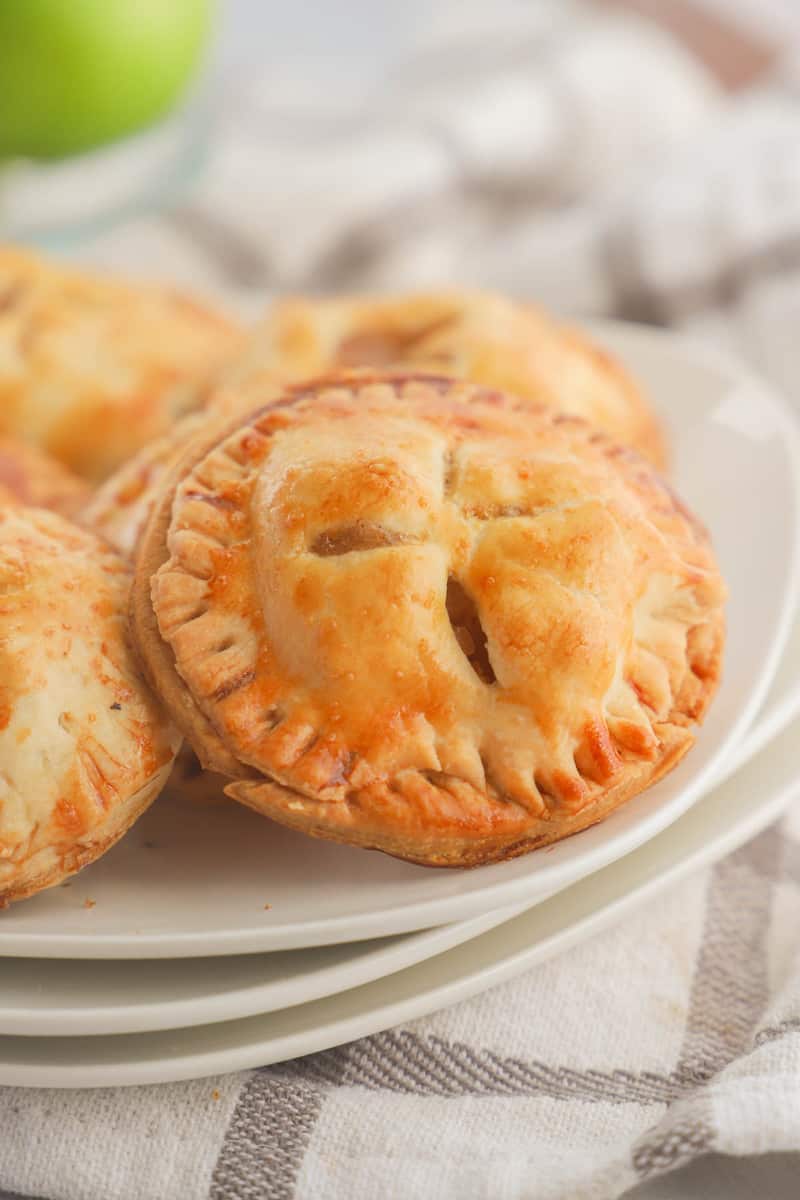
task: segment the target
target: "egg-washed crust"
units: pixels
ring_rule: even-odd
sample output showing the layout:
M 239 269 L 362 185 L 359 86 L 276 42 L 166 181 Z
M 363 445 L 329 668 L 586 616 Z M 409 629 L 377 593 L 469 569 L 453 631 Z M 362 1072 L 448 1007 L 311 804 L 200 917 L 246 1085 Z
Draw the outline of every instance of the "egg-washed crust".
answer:
M 159 485 L 171 462 L 180 455 L 192 436 L 209 425 L 209 415 L 204 412 L 189 414 L 178 421 L 170 432 L 152 441 L 121 466 L 87 498 L 76 518 L 81 524 L 95 532 L 126 558 L 132 557 L 158 491 Z
M 142 540 L 134 585 L 134 632 L 152 680 L 204 766 L 234 778 L 227 794 L 283 823 L 314 835 L 374 848 L 427 865 L 470 866 L 515 856 L 591 825 L 671 769 L 693 743 L 691 724 L 702 719 L 719 680 L 724 632 L 724 588 L 704 530 L 642 458 L 578 420 L 475 385 L 431 375 L 357 373 L 287 389 L 284 398 L 192 446 L 171 470 Z
M 224 410 L 210 409 L 189 413 L 178 421 L 169 432 L 144 447 L 100 485 L 76 517 L 81 524 L 97 533 L 127 558 L 134 557 L 139 540 L 157 498 L 161 484 L 171 464 L 181 456 L 194 438 L 204 439 L 230 424 L 234 414 L 243 416 L 251 410 L 248 393 L 235 400 L 231 396 Z M 283 394 L 279 384 L 267 386 L 262 382 L 255 407 L 261 407 L 270 393 L 277 399 Z
M 223 405 L 260 373 L 295 381 L 350 367 L 390 368 L 397 367 L 433 371 L 506 391 L 536 404 L 581 417 L 624 444 L 634 446 L 661 470 L 667 465 L 666 443 L 662 427 L 635 383 L 619 361 L 576 328 L 555 320 L 537 307 L 487 292 L 467 290 L 394 296 L 346 296 L 318 299 L 291 298 L 277 301 L 246 342 L 243 350 L 220 369 L 220 385 L 211 402 Z
M 198 461 L 224 437 L 232 425 L 216 421 L 211 423 L 186 445 L 161 478 L 160 490 L 149 502 L 146 523 L 136 545 L 133 583 L 129 601 L 130 629 L 144 674 L 153 691 L 158 695 L 181 734 L 193 749 L 203 769 L 232 778 L 248 775 L 216 735 L 213 725 L 194 703 L 176 670 L 171 648 L 161 637 L 151 599 L 151 579 L 167 557 L 166 539 L 171 517 L 171 502 L 186 465 Z
M 25 872 L 16 882 L 4 887 L 0 894 L 0 908 L 5 908 L 14 902 L 28 898 L 50 887 L 55 886 L 97 860 L 117 843 L 147 809 L 165 787 L 171 770 L 166 766 L 153 774 L 146 786 L 121 801 L 103 822 L 99 823 L 90 835 L 72 844 L 67 843 L 56 847 L 46 847 L 34 852 L 26 863 Z
M 0 511 L 0 906 L 54 884 L 98 857 L 121 836 L 164 786 L 179 746 L 179 737 L 142 679 L 128 643 L 126 612 L 131 573 L 123 560 L 91 534 L 44 510 L 9 507 Z
M 17 504 L 46 508 L 66 516 L 72 516 L 87 503 L 91 493 L 88 484 L 52 458 L 35 447 L 15 439 L 0 436 L 0 505 Z
M 0 247 L 0 433 L 8 433 L 40 446 L 80 475 L 97 482 L 146 443 L 165 432 L 182 413 L 202 403 L 206 376 L 239 346 L 240 331 L 234 323 L 208 307 L 168 288 L 130 284 L 78 271 L 8 247 Z
M 267 389 L 278 396 L 287 384 L 355 366 L 358 362 L 388 364 L 395 359 L 514 392 L 524 400 L 585 418 L 626 444 L 635 446 L 660 468 L 666 464 L 665 444 L 661 427 L 622 364 L 576 329 L 556 323 L 539 309 L 492 294 L 469 291 L 388 298 L 287 299 L 276 303 L 239 350 L 224 361 L 216 382 L 203 393 L 204 411 L 187 416 L 165 435 L 146 446 L 102 484 L 80 517 L 124 554 L 132 555 L 168 464 L 211 416 L 226 419 L 262 406 Z

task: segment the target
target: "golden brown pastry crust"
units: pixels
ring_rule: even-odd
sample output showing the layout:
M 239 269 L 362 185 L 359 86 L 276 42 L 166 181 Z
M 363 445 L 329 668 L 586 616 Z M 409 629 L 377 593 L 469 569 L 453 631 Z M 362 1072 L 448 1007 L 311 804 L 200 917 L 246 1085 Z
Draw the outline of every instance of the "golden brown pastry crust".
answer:
M 129 646 L 126 613 L 130 574 L 125 562 L 92 535 L 43 510 L 10 507 L 0 511 L 0 906 L 56 883 L 100 855 L 120 837 L 164 785 L 180 741 L 141 678 Z
M 227 793 L 274 818 L 309 833 L 370 847 L 430 865 L 469 866 L 519 854 L 591 824 L 669 770 L 692 744 L 691 723 L 701 719 L 718 683 L 724 631 L 724 589 L 704 531 L 642 459 L 579 421 L 476 386 L 437 377 L 357 374 L 289 389 L 283 399 L 192 446 L 170 471 L 141 543 L 133 593 L 134 634 L 150 675 L 204 766 L 235 778 Z
M 228 320 L 207 307 L 167 289 L 132 285 L 79 272 L 7 247 L 0 247 L 0 433 L 9 433 L 40 446 L 81 475 L 92 480 L 102 479 L 146 442 L 166 431 L 180 414 L 200 402 L 198 379 L 220 364 L 238 344 L 239 330 Z
M 207 427 L 212 419 L 203 412 L 189 414 L 176 423 L 171 431 L 149 443 L 101 484 L 82 507 L 78 515 L 80 523 L 95 532 L 127 558 L 131 558 L 150 512 L 160 483 L 170 464 L 183 450 L 193 435 Z
M 146 445 L 99 486 L 77 515 L 80 523 L 96 532 L 127 557 L 133 557 L 137 544 L 154 505 L 163 479 L 171 464 L 181 456 L 194 438 L 205 439 L 216 430 L 227 426 L 235 414 L 245 415 L 253 406 L 246 391 L 237 402 L 229 395 L 224 408 L 212 408 L 190 413 L 179 420 L 168 433 Z M 282 393 L 281 386 L 277 383 L 258 389 L 258 406 L 266 402 L 269 395 L 279 398 Z
M 133 638 L 146 678 L 164 705 L 178 729 L 193 750 L 205 770 L 234 778 L 247 775 L 216 734 L 213 725 L 195 705 L 174 668 L 174 658 L 168 644 L 161 638 L 150 594 L 150 580 L 166 558 L 166 541 L 171 515 L 171 496 L 181 478 L 185 462 L 198 460 L 224 436 L 225 424 L 214 422 L 186 446 L 161 479 L 160 491 L 149 506 L 146 525 L 137 543 L 133 586 L 130 595 L 130 621 Z
M 396 358 L 509 391 L 533 403 L 580 416 L 641 451 L 660 467 L 665 463 L 665 446 L 660 426 L 621 364 L 577 330 L 556 323 L 539 310 L 490 294 L 464 292 L 381 299 L 285 300 L 277 303 L 238 355 L 234 355 L 219 371 L 217 385 L 203 394 L 209 417 L 228 418 L 265 404 L 267 391 L 278 396 L 287 381 L 313 378 L 343 363 Z M 159 482 L 169 462 L 202 427 L 203 413 L 186 416 L 167 435 L 149 444 L 103 483 L 81 517 L 125 554 L 131 554 L 154 501 Z
M 18 440 L 0 436 L 0 505 L 13 503 L 50 509 L 66 516 L 73 516 L 88 500 L 91 493 L 87 484 L 54 459 L 32 446 Z
M 662 470 L 667 463 L 663 429 L 629 375 L 615 358 L 574 327 L 555 321 L 539 308 L 491 293 L 459 291 L 389 297 L 335 297 L 328 299 L 288 299 L 277 302 L 240 352 L 221 370 L 221 387 L 211 402 L 224 405 L 227 396 L 240 406 L 242 387 L 254 378 L 307 379 L 338 369 L 362 366 L 381 369 L 396 367 L 433 371 L 504 390 L 531 402 L 584 418 L 617 440 L 636 448 Z

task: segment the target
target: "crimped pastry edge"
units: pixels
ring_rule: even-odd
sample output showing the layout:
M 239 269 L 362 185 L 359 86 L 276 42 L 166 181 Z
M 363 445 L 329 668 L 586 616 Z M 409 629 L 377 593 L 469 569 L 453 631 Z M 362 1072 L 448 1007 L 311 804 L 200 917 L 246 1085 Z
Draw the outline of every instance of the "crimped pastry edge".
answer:
M 700 697 L 694 697 L 690 714 L 680 712 L 678 696 L 670 717 L 657 726 L 663 748 L 657 762 L 640 761 L 639 768 L 578 813 L 554 820 L 540 820 L 536 831 L 523 836 L 446 838 L 432 840 L 430 851 L 419 853 L 425 842 L 391 837 L 362 821 L 361 829 L 344 829 L 342 823 L 326 819 L 324 810 L 339 807 L 306 795 L 274 778 L 266 777 L 241 764 L 197 704 L 176 668 L 173 652 L 161 636 L 152 606 L 150 579 L 169 556 L 166 541 L 173 500 L 179 485 L 197 463 L 246 422 L 276 403 L 253 408 L 248 418 L 241 414 L 194 441 L 175 464 L 165 484 L 142 540 L 134 590 L 138 593 L 137 644 L 156 688 L 163 688 L 165 679 L 175 703 L 180 703 L 180 719 L 170 703 L 170 710 L 205 768 L 233 777 L 224 789 L 227 795 L 277 822 L 315 837 L 375 849 L 422 866 L 473 867 L 512 858 L 564 838 L 596 823 L 672 770 L 696 740 L 688 727 L 689 720 L 702 720 L 719 683 L 725 631 L 724 615 L 720 610 L 712 635 L 713 643 Z M 302 398 L 315 388 L 350 383 L 364 384 L 389 380 L 465 383 L 443 373 L 404 371 L 376 372 L 361 370 L 335 372 L 285 388 L 286 402 Z M 607 435 L 596 435 L 593 439 L 615 444 Z

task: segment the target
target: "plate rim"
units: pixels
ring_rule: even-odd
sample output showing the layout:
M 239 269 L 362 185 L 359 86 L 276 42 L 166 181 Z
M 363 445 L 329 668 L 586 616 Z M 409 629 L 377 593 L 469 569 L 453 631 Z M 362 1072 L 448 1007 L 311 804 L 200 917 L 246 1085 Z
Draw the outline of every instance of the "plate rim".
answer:
M 293 998 L 294 976 L 268 985 L 255 983 L 212 995 L 130 1005 L 77 1008 L 51 1008 L 34 1010 L 20 1006 L 4 1006 L 0 995 L 0 1036 L 34 1038 L 54 1036 L 88 1037 L 154 1033 L 225 1022 L 280 1011 L 327 998 L 399 972 L 441 954 L 491 930 L 525 910 L 528 905 L 516 905 L 490 911 L 484 915 L 386 939 L 373 952 L 358 959 L 356 963 L 338 962 L 322 968 L 313 975 L 313 984 L 301 998 Z M 50 959 L 38 961 L 63 962 L 74 969 L 80 962 L 95 961 L 112 966 L 152 960 L 132 959 Z M 346 948 L 347 942 L 336 947 L 307 947 L 285 953 L 302 954 L 308 950 Z M 266 1004 L 256 996 L 267 992 L 270 997 Z M 258 960 L 272 952 L 251 956 Z M 182 957 L 178 963 L 198 961 Z
M 365 990 L 382 986 L 383 979 L 297 1008 L 300 1029 L 271 1038 L 254 1038 L 234 1047 L 190 1052 L 176 1043 L 173 1057 L 156 1056 L 143 1060 L 123 1062 L 124 1049 L 131 1040 L 148 1039 L 149 1033 L 113 1036 L 120 1052 L 99 1063 L 46 1065 L 4 1062 L 0 1039 L 0 1086 L 23 1086 L 37 1088 L 79 1088 L 120 1087 L 173 1083 L 256 1068 L 319 1052 L 397 1026 L 460 1002 L 511 979 L 613 925 L 628 913 L 703 866 L 710 866 L 773 822 L 800 793 L 800 779 L 793 770 L 756 808 L 745 812 L 734 824 L 721 824 L 719 834 L 700 843 L 697 836 L 692 849 L 634 887 L 621 886 L 615 896 L 598 906 L 587 898 L 583 904 L 583 915 L 511 953 L 497 955 L 485 966 L 457 968 L 447 980 L 408 990 L 411 996 L 335 1015 L 327 1022 L 318 1020 L 315 1010 L 329 1003 L 336 1009 L 362 999 Z M 450 951 L 398 973 L 412 983 L 415 975 L 446 964 L 449 954 L 468 953 L 476 938 Z M 176 1036 L 199 1037 L 220 1027 L 213 1025 L 171 1032 Z M 95 1038 L 51 1039 L 11 1038 L 23 1044 L 39 1041 L 97 1042 Z M 574 889 L 592 890 L 590 876 L 574 883 Z M 524 921 L 540 906 L 536 904 L 516 917 Z M 499 937 L 502 925 L 481 936 L 489 939 Z M 675 838 L 675 824 L 662 831 L 664 838 Z M 800 716 L 791 725 L 800 726 Z

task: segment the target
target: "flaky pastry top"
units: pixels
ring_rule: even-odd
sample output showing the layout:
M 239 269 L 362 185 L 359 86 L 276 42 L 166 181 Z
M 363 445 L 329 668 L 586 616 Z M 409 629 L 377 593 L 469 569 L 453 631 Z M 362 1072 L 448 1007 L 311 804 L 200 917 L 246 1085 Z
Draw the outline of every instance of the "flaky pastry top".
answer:
M 141 622 L 137 633 L 152 674 L 170 671 L 174 712 L 205 766 L 239 777 L 229 793 L 309 832 L 372 845 L 424 862 L 478 863 L 528 848 L 588 823 L 662 774 L 691 744 L 690 724 L 702 717 L 720 675 L 724 588 L 704 530 L 645 462 L 581 421 L 478 386 L 431 376 L 372 376 L 368 373 L 294 389 L 178 463 L 145 535 L 136 588 L 153 606 L 158 654 Z
M 430 370 L 507 391 L 531 402 L 584 418 L 623 443 L 634 446 L 662 469 L 666 460 L 664 436 L 659 423 L 635 383 L 619 361 L 575 327 L 556 320 L 537 307 L 489 292 L 463 290 L 391 296 L 342 296 L 326 298 L 289 298 L 276 302 L 243 346 L 220 371 L 221 386 L 214 400 L 224 406 L 226 394 L 238 405 L 242 388 L 255 376 L 272 375 L 285 380 L 306 379 L 341 368 L 362 367 L 381 369 L 396 367 Z
M 80 523 L 95 532 L 127 558 L 132 557 L 166 471 L 194 435 L 209 423 L 209 415 L 201 412 L 187 414 L 178 421 L 169 432 L 150 442 L 124 463 L 87 498 L 77 514 Z
M 0 433 L 9 433 L 38 445 L 85 477 L 100 480 L 144 444 L 170 427 L 177 415 L 198 403 L 198 380 L 230 354 L 238 341 L 239 330 L 228 320 L 206 306 L 166 288 L 130 284 L 81 272 L 7 247 L 0 247 Z
M 130 575 L 125 562 L 93 536 L 50 512 L 11 507 L 0 510 L 0 903 L 29 894 L 60 879 L 96 857 L 122 834 L 164 783 L 179 745 L 177 735 L 142 679 L 128 642 L 127 609 Z

